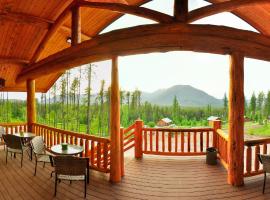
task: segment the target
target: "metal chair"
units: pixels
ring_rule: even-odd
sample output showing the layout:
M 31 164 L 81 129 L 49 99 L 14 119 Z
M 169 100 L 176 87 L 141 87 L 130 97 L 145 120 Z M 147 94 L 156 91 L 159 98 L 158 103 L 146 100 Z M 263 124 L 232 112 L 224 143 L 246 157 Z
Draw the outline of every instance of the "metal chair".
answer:
M 85 190 L 84 191 L 84 197 L 86 197 L 86 189 L 88 173 L 89 169 L 88 158 L 84 158 L 71 156 L 56 156 L 55 158 L 54 156 L 55 172 L 55 194 L 54 194 L 56 197 L 57 189 L 57 185 L 58 181 L 64 180 L 75 181 L 84 181 Z
M 12 135 L 8 134 L 5 134 L 1 136 L 3 137 L 6 147 L 6 163 L 7 165 L 7 160 L 8 154 L 9 152 L 14 153 L 14 156 L 15 158 L 15 154 L 21 154 L 21 168 L 23 164 L 23 157 L 24 151 L 28 150 L 28 147 L 25 147 L 22 143 L 21 139 L 19 137 Z
M 39 162 L 43 162 L 43 168 L 45 167 L 45 163 L 50 163 L 52 167 L 53 166 L 53 162 L 52 158 L 53 154 L 48 151 L 42 137 L 40 136 L 35 136 L 30 142 L 31 146 L 35 156 L 35 167 L 34 176 L 36 175 L 37 167 L 37 163 Z
M 263 190 L 262 192 L 264 195 L 266 182 L 266 177 L 267 173 L 270 173 L 270 155 L 260 154 L 256 155 L 258 156 L 259 160 L 263 166 L 264 177 Z

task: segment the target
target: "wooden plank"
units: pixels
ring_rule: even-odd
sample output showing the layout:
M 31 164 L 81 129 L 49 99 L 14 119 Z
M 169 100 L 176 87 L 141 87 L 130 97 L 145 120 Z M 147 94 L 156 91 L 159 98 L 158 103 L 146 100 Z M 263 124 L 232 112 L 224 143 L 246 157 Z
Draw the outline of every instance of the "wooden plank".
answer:
M 191 139 L 190 132 L 188 132 L 188 143 L 187 144 L 188 148 L 187 149 L 189 153 L 191 149 Z
M 174 24 L 153 24 L 113 31 L 99 35 L 88 41 L 85 41 L 75 46 L 66 49 L 52 55 L 24 69 L 17 77 L 16 82 L 19 83 L 29 79 L 33 79 L 53 73 L 58 73 L 70 68 L 91 62 L 95 62 L 109 59 L 115 54 L 121 56 L 139 54 L 143 53 L 158 52 L 178 50 L 183 50 L 221 54 L 229 54 L 233 50 L 242 52 L 246 57 L 270 61 L 270 38 L 254 32 L 221 26 L 209 25 L 203 25 L 172 23 Z M 211 43 L 211 45 L 205 45 L 205 43 Z
M 178 132 L 174 132 L 175 142 L 175 152 L 178 152 Z
M 251 161 L 252 157 L 252 151 L 251 147 L 247 147 L 246 156 L 246 173 L 249 175 L 251 172 L 251 165 L 252 159 Z
M 71 37 L 71 42 L 72 46 L 74 46 L 80 43 L 81 41 L 81 14 L 80 7 L 76 5 L 77 6 L 72 7 L 71 12 L 72 10 L 72 20 Z
M 156 152 L 160 151 L 159 150 L 159 131 L 156 131 Z
M 185 133 L 184 132 L 180 132 L 181 136 L 181 152 L 184 152 L 185 136 Z
M 197 132 L 193 132 L 193 138 L 194 148 L 194 152 L 197 152 Z
M 153 141 L 152 136 L 153 138 L 153 133 L 154 132 L 150 131 L 150 151 L 153 151 Z
M 165 134 L 163 130 L 162 133 L 162 152 L 165 152 Z

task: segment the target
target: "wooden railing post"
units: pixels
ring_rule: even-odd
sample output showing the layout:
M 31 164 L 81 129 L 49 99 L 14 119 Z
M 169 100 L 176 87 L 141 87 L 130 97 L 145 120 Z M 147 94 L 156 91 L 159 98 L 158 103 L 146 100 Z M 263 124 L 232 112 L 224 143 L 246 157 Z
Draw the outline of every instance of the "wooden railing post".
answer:
M 139 159 L 142 158 L 143 154 L 142 147 L 142 135 L 143 121 L 141 120 L 136 120 L 135 125 L 135 158 Z
M 221 120 L 212 120 L 214 121 L 210 121 L 209 123 L 213 128 L 214 129 L 213 134 L 213 147 L 217 148 L 217 130 L 220 129 L 221 129 Z

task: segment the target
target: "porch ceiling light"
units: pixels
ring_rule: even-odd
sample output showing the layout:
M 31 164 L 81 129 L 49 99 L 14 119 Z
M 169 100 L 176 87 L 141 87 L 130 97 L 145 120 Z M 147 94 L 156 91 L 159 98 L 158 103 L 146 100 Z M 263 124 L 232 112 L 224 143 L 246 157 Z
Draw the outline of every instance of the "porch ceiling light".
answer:
M 0 88 L 6 87 L 5 86 L 5 79 L 1 78 L 0 79 Z
M 72 40 L 71 42 L 71 37 L 67 37 L 66 42 L 70 44 L 71 44 Z

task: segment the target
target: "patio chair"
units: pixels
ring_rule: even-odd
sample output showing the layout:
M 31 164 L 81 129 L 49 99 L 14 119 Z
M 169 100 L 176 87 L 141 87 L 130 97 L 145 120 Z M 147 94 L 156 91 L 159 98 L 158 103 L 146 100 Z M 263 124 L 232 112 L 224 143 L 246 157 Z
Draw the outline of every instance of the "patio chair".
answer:
M 0 145 L 4 145 L 4 149 L 5 147 L 5 143 L 4 143 L 2 135 L 6 134 L 5 131 L 4 127 L 0 126 Z
M 45 167 L 45 163 L 50 163 L 52 167 L 53 166 L 53 162 L 52 158 L 53 154 L 48 151 L 50 150 L 47 149 L 42 137 L 40 136 L 35 136 L 30 142 L 31 146 L 35 156 L 35 164 L 34 177 L 36 174 L 37 168 L 37 164 L 38 162 L 42 162 L 43 164 L 43 168 Z
M 57 185 L 58 181 L 64 180 L 75 181 L 84 181 L 84 197 L 86 197 L 86 191 L 87 179 L 89 167 L 87 158 L 84 158 L 72 156 L 56 156 L 55 158 L 54 156 L 55 172 L 55 193 L 54 195 L 56 196 L 57 189 Z
M 24 146 L 20 138 L 16 136 L 8 134 L 5 134 L 1 136 L 3 137 L 6 147 L 6 165 L 7 163 L 7 159 L 9 151 L 10 153 L 14 153 L 14 158 L 15 156 L 15 154 L 21 154 L 21 168 L 23 164 L 23 157 L 24 151 L 28 150 L 29 148 Z
M 262 192 L 264 195 L 266 182 L 266 177 L 267 173 L 270 173 L 270 155 L 260 154 L 256 155 L 258 156 L 259 160 L 263 166 L 264 178 L 263 188 L 263 192 Z

